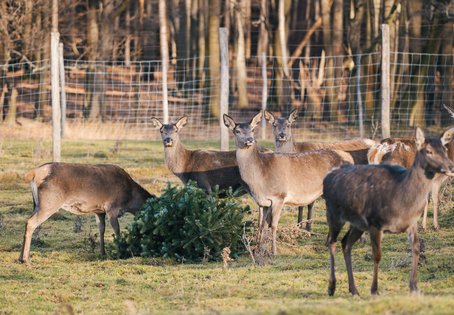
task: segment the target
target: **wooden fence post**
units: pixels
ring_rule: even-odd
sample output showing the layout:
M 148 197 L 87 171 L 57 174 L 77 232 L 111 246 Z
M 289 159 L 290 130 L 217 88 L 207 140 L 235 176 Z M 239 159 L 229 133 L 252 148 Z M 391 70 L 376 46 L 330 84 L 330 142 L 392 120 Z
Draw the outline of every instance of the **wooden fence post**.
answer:
M 360 138 L 364 138 L 364 119 L 362 99 L 361 92 L 361 56 L 359 53 L 356 57 L 357 78 L 356 83 L 356 90 L 358 109 L 358 115 L 360 134 Z
M 59 68 L 59 32 L 51 32 L 51 88 L 52 110 L 52 128 L 53 158 L 53 162 L 59 162 L 61 157 L 61 122 L 60 91 Z
M 160 32 L 160 44 L 162 63 L 162 86 L 163 108 L 163 120 L 164 124 L 169 124 L 168 99 L 167 76 L 169 60 L 168 44 L 167 39 L 167 22 L 165 18 L 167 13 L 166 8 L 166 1 L 160 0 L 159 3 Z
M 381 117 L 382 137 L 386 138 L 390 137 L 390 52 L 389 29 L 389 25 L 385 24 L 381 24 L 382 40 L 382 56 L 381 91 Z
M 220 93 L 220 113 L 219 117 L 220 131 L 220 147 L 221 151 L 229 151 L 229 132 L 227 128 L 223 122 L 223 115 L 228 113 L 229 84 L 229 63 L 228 40 L 228 33 L 226 28 L 220 28 L 219 31 L 220 57 L 221 64 Z

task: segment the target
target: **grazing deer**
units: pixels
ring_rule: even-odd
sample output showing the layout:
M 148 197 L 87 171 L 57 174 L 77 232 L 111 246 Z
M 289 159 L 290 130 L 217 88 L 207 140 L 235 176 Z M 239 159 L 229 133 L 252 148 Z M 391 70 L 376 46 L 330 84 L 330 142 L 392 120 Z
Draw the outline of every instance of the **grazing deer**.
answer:
M 248 186 L 250 193 L 260 207 L 266 207 L 267 211 L 263 216 L 262 229 L 266 220 L 272 231 L 272 252 L 276 255 L 276 233 L 279 220 L 284 204 L 303 206 L 313 203 L 322 193 L 322 182 L 324 177 L 329 171 L 346 163 L 353 163 L 353 159 L 349 154 L 342 151 L 328 149 L 296 154 L 263 153 L 258 149 L 253 132 L 261 120 L 264 113 L 260 112 L 248 123 L 237 123 L 228 115 L 223 115 L 224 123 L 233 133 L 236 141 L 236 156 L 241 176 Z
M 381 143 L 374 146 L 369 150 L 368 154 L 369 164 L 394 164 L 403 166 L 409 168 L 413 165 L 417 152 L 417 148 L 415 139 L 407 138 L 386 138 L 381 141 Z M 437 174 L 432 182 L 431 194 L 433 202 L 433 224 L 435 231 L 440 228 L 438 221 L 439 197 L 440 188 L 447 181 L 449 177 L 442 174 Z M 454 141 L 451 141 L 445 144 L 448 156 L 454 162 Z M 428 205 L 427 203 L 423 213 L 422 227 L 426 230 L 427 224 L 427 219 Z M 444 134 L 447 137 L 454 133 L 454 128 L 445 131 Z
M 353 295 L 358 295 L 353 276 L 351 256 L 352 247 L 365 231 L 369 231 L 371 241 L 374 264 L 373 279 L 371 289 L 372 294 L 378 294 L 378 269 L 381 256 L 381 245 L 383 233 L 400 233 L 407 232 L 411 243 L 412 253 L 412 270 L 410 274 L 410 288 L 412 292 L 417 290 L 417 270 L 420 246 L 417 231 L 417 222 L 426 204 L 428 195 L 431 189 L 433 180 L 438 174 L 453 176 L 454 165 L 448 157 L 444 146 L 452 140 L 452 134 L 446 133 L 440 138 L 426 139 L 422 130 L 417 127 L 415 143 L 418 151 L 412 167 L 408 169 L 397 165 L 362 165 L 346 166 L 333 171 L 326 176 L 323 183 L 323 192 L 327 209 L 327 220 L 329 228 L 327 244 L 329 250 L 331 267 L 328 291 L 328 295 L 333 295 L 336 289 L 335 266 L 335 246 L 339 233 L 346 222 L 350 222 L 350 228 L 342 240 L 342 247 L 348 274 L 349 290 Z
M 120 229 L 118 219 L 125 212 L 135 213 L 140 209 L 147 199 L 155 196 L 149 193 L 137 183 L 121 168 L 115 165 L 103 164 L 92 165 L 86 164 L 60 163 L 47 163 L 31 171 L 25 175 L 25 179 L 31 183 L 34 206 L 33 215 L 27 220 L 23 243 L 19 259 L 20 262 L 30 263 L 30 247 L 33 231 L 61 208 L 78 215 L 95 213 L 100 235 L 100 255 L 105 255 L 104 239 L 105 227 L 105 217 L 107 216 L 116 236 L 120 237 Z
M 335 143 L 314 143 L 308 142 L 296 143 L 293 138 L 292 131 L 292 125 L 296 120 L 298 116 L 298 110 L 296 109 L 291 112 L 288 118 L 282 117 L 277 119 L 271 112 L 265 111 L 265 119 L 272 125 L 275 142 L 276 152 L 283 153 L 299 153 L 321 149 L 335 149 L 345 151 L 351 154 L 354 160 L 355 164 L 368 164 L 367 155 L 369 148 L 376 142 L 369 139 L 352 140 Z M 311 227 L 313 203 L 308 205 L 307 221 L 305 230 L 310 231 Z M 299 207 L 298 218 L 298 224 L 302 223 L 303 207 Z

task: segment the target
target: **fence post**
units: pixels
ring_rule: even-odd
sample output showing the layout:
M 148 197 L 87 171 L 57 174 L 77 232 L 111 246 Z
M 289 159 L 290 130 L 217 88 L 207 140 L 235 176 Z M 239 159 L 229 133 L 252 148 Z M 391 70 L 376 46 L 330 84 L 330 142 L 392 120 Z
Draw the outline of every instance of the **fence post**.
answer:
M 53 160 L 55 162 L 59 162 L 61 155 L 61 118 L 60 95 L 59 65 L 59 32 L 51 32 L 51 88 L 52 110 L 52 122 Z
M 267 64 L 266 56 L 265 52 L 262 52 L 261 58 L 262 72 L 262 103 L 262 111 L 264 112 L 266 109 L 268 95 L 267 86 L 267 71 L 266 62 Z M 263 140 L 267 139 L 266 138 L 266 119 L 262 119 L 261 138 Z
M 160 29 L 160 44 L 162 63 L 162 86 L 163 108 L 163 120 L 164 124 L 168 124 L 169 120 L 168 105 L 168 98 L 167 77 L 169 58 L 167 38 L 167 22 L 165 18 L 166 14 L 166 1 L 159 0 L 159 5 Z
M 382 137 L 386 138 L 390 137 L 390 52 L 389 29 L 389 25 L 385 24 L 381 24 L 382 40 L 382 66 L 381 83 L 381 117 Z
M 59 45 L 59 73 L 60 83 L 61 105 L 61 137 L 64 138 L 64 136 L 66 125 L 66 106 L 67 106 L 66 102 L 65 81 L 64 59 L 63 54 L 63 45 L 61 42 Z
M 361 93 L 361 56 L 359 53 L 356 57 L 357 76 L 356 85 L 356 91 L 358 107 L 358 116 L 360 133 L 360 137 L 364 139 L 364 122 L 363 107 Z
M 228 34 L 226 28 L 220 28 L 219 31 L 220 55 L 221 66 L 220 93 L 220 115 L 219 115 L 221 151 L 229 151 L 229 136 L 227 127 L 223 124 L 223 115 L 228 113 L 229 82 L 229 63 L 228 40 Z

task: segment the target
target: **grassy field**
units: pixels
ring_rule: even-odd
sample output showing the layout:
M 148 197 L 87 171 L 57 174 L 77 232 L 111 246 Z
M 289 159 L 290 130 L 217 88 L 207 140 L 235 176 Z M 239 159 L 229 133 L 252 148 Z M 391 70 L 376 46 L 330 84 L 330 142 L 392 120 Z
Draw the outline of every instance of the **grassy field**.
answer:
M 454 212 L 451 201 L 445 205 L 440 220 L 442 230 L 421 232 L 425 247 L 419 270 L 420 295 L 410 295 L 408 288 L 410 253 L 406 235 L 386 235 L 383 242 L 383 255 L 379 277 L 380 296 L 372 297 L 369 293 L 372 275 L 372 262 L 369 242 L 355 245 L 353 256 L 356 281 L 362 297 L 356 298 L 350 297 L 342 254 L 337 254 L 338 289 L 334 298 L 326 296 L 329 267 L 328 254 L 324 243 L 327 231 L 322 200 L 317 201 L 312 236 L 299 236 L 296 245 L 280 239 L 278 256 L 264 267 L 254 267 L 248 255 L 230 263 L 228 269 L 223 269 L 222 263 L 178 264 L 171 260 L 137 258 L 115 261 L 98 256 L 97 230 L 94 216 L 82 217 L 83 224 L 81 233 L 74 233 L 75 216 L 62 211 L 44 223 L 34 237 L 31 250 L 32 266 L 17 264 L 26 219 L 32 212 L 32 200 L 29 188 L 22 178 L 27 170 L 51 159 L 50 143 L 39 141 L 14 141 L 2 140 L 0 144 L 0 314 L 70 314 L 74 313 L 93 314 L 245 313 L 286 314 L 454 314 Z M 150 191 L 158 195 L 168 181 L 179 183 L 164 165 L 161 143 L 140 141 L 117 142 L 113 141 L 64 141 L 61 160 L 70 162 L 91 163 L 113 163 L 122 166 Z M 288 209 L 282 217 L 280 226 L 285 230 L 296 222 L 296 210 Z M 131 214 L 119 219 L 123 228 L 132 220 Z M 214 144 L 193 143 L 192 147 L 214 147 Z M 108 243 L 112 240 L 112 229 L 107 227 Z M 248 196 L 242 202 L 253 204 Z

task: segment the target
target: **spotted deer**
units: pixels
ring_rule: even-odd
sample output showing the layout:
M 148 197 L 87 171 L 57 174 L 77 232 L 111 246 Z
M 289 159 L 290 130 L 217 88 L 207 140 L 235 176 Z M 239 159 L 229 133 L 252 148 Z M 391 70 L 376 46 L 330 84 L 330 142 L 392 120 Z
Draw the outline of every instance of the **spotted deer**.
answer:
M 417 152 L 413 164 L 409 169 L 396 165 L 360 165 L 346 166 L 331 172 L 326 176 L 323 182 L 323 192 L 327 209 L 326 213 L 329 230 L 327 240 L 331 264 L 328 291 L 328 295 L 334 295 L 336 287 L 335 266 L 335 247 L 338 236 L 346 222 L 350 223 L 349 229 L 342 240 L 342 248 L 347 269 L 350 294 L 359 295 L 355 285 L 352 268 L 351 251 L 353 246 L 365 231 L 369 231 L 374 264 L 371 294 L 378 294 L 378 270 L 381 257 L 381 244 L 384 233 L 407 233 L 411 244 L 412 254 L 412 267 L 409 286 L 412 292 L 417 291 L 417 269 L 419 258 L 420 245 L 417 232 L 417 222 L 423 211 L 434 179 L 439 174 L 453 177 L 454 165 L 447 155 L 445 145 L 452 140 L 452 133 L 444 133 L 441 138 L 425 138 L 423 131 L 417 127 L 415 141 Z
M 107 216 L 116 236 L 120 237 L 120 229 L 118 219 L 125 212 L 135 213 L 140 209 L 147 199 L 155 197 L 132 179 L 128 173 L 118 166 L 107 164 L 92 165 L 88 164 L 62 163 L 47 163 L 31 171 L 25 175 L 26 181 L 30 182 L 31 186 L 34 204 L 34 210 L 32 215 L 26 223 L 24 238 L 19 260 L 26 263 L 30 263 L 30 248 L 32 236 L 36 228 L 57 212 L 60 208 L 78 215 L 95 214 L 100 234 L 100 255 L 105 255 L 104 239 L 105 229 L 105 217 Z
M 352 155 L 355 164 L 367 164 L 367 154 L 369 149 L 375 142 L 375 141 L 368 139 L 351 140 L 333 143 L 295 142 L 292 133 L 292 126 L 298 117 L 298 110 L 294 109 L 287 118 L 283 117 L 275 117 L 270 111 L 265 111 L 265 119 L 272 125 L 275 143 L 276 152 L 283 153 L 299 153 L 321 149 L 335 149 L 345 151 Z M 312 217 L 313 203 L 308 205 L 307 221 L 305 230 L 310 231 L 311 227 Z M 298 224 L 301 224 L 303 220 L 303 207 L 298 207 Z
M 276 255 L 276 233 L 282 209 L 285 204 L 290 205 L 304 206 L 313 203 L 322 193 L 322 182 L 324 177 L 329 171 L 346 163 L 353 163 L 352 157 L 343 151 L 326 149 L 296 154 L 266 153 L 260 152 L 255 139 L 254 132 L 261 120 L 264 113 L 260 112 L 247 123 L 237 123 L 228 115 L 223 116 L 225 126 L 229 128 L 234 134 L 236 143 L 236 157 L 241 177 L 247 184 L 251 195 L 259 206 L 264 208 L 266 212 L 263 216 L 262 229 L 266 222 L 272 229 L 272 252 Z

